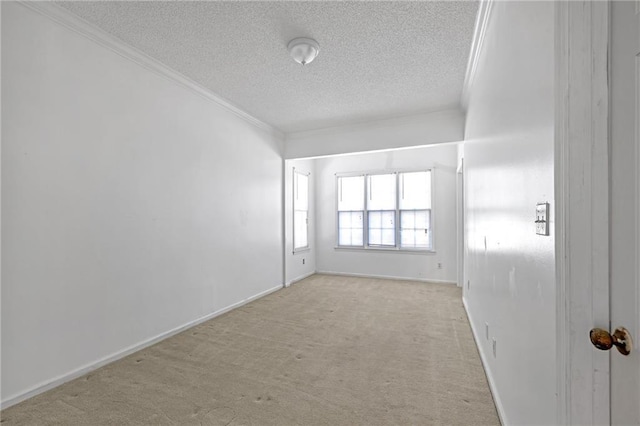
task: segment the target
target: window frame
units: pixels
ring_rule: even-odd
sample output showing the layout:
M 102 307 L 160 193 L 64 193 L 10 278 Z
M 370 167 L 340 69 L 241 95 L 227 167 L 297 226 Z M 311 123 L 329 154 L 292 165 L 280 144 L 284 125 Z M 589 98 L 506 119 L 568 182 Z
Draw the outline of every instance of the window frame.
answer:
M 335 247 L 343 249 L 362 249 L 366 246 L 365 231 L 367 226 L 366 213 L 366 198 L 367 194 L 366 189 L 366 173 L 354 172 L 352 173 L 346 173 L 336 174 L 335 185 L 335 209 L 334 207 L 335 215 Z M 339 222 L 339 216 L 340 214 L 339 205 L 341 193 L 339 178 L 346 177 L 357 177 L 359 176 L 363 176 L 364 180 L 363 205 L 362 215 L 363 215 L 363 246 L 355 245 L 339 245 L 339 235 L 340 231 Z M 352 213 L 361 210 L 348 210 Z
M 380 251 L 402 253 L 413 253 L 432 254 L 436 253 L 436 236 L 435 225 L 436 221 L 435 208 L 436 169 L 433 165 L 432 167 L 404 169 L 382 170 L 375 170 L 341 173 L 335 173 L 335 224 L 334 228 L 335 236 L 334 250 L 375 251 Z M 401 211 L 412 211 L 406 209 L 400 210 L 400 182 L 399 175 L 403 173 L 413 173 L 415 172 L 430 172 L 430 184 L 431 188 L 430 199 L 431 204 L 429 218 L 429 228 L 431 232 L 430 240 L 431 244 L 431 248 L 423 248 L 401 247 L 401 228 L 400 217 Z M 395 174 L 396 195 L 395 210 L 395 246 L 369 246 L 369 235 L 367 199 L 369 191 L 369 175 Z M 340 193 L 339 192 L 339 182 L 341 177 L 364 176 L 364 181 L 363 240 L 363 245 L 353 246 L 339 245 L 339 214 L 338 205 Z
M 311 172 L 302 172 L 293 167 L 292 190 L 292 239 L 292 250 L 293 254 L 312 250 L 311 249 L 309 235 L 309 223 L 310 201 L 310 190 Z M 306 234 L 307 245 L 302 247 L 296 247 L 296 211 L 306 211 L 297 209 L 296 202 L 298 192 L 298 175 L 307 177 L 307 186 L 306 227 Z

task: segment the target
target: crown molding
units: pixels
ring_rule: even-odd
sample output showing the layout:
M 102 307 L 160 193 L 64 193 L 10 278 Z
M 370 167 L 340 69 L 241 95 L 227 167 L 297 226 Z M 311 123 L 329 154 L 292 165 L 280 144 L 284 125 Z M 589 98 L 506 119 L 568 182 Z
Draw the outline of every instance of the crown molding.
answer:
M 470 90 L 474 80 L 478 62 L 490 16 L 493 4 L 493 0 L 481 0 L 476 18 L 474 33 L 463 86 L 461 101 L 461 106 L 464 112 L 466 113 L 468 106 Z
M 286 142 L 321 135 L 330 135 L 354 132 L 364 129 L 369 129 L 373 126 L 383 127 L 416 122 L 423 122 L 427 119 L 431 118 L 451 116 L 455 117 L 464 116 L 464 112 L 456 105 L 445 109 L 429 110 L 400 115 L 393 115 L 374 118 L 333 126 L 317 128 L 286 133 Z
M 105 48 L 152 72 L 176 83 L 210 101 L 241 118 L 248 123 L 273 135 L 283 140 L 285 135 L 281 130 L 256 118 L 195 81 L 126 43 L 120 39 L 109 34 L 103 30 L 56 4 L 49 1 L 33 1 L 19 0 L 18 3 L 87 38 Z

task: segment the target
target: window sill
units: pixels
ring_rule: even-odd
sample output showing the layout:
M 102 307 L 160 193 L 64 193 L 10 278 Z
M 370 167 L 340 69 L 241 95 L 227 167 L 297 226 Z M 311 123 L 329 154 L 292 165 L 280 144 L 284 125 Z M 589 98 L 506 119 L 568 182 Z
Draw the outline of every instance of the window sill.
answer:
M 436 251 L 432 249 L 419 249 L 397 248 L 359 247 L 355 247 L 335 246 L 333 250 L 342 251 L 347 251 L 362 252 L 366 251 L 379 252 L 391 253 L 408 254 L 431 255 L 436 254 Z
M 296 254 L 310 252 L 311 250 L 310 246 L 305 248 L 301 248 L 295 249 L 292 251 L 292 254 Z

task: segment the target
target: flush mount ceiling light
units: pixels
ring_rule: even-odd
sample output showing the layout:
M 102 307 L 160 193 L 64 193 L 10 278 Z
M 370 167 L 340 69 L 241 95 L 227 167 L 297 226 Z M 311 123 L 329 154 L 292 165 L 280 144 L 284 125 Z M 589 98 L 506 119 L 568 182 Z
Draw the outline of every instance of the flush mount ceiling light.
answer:
M 293 59 L 300 64 L 305 65 L 313 61 L 317 56 L 319 52 L 319 44 L 315 40 L 308 38 L 295 38 L 289 42 L 287 47 Z

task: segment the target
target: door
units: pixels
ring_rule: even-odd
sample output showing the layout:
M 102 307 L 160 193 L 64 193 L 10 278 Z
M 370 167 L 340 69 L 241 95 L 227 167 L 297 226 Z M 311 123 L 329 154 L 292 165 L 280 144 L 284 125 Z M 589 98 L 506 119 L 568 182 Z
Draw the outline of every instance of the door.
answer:
M 557 345 L 558 424 L 605 425 L 640 425 L 640 71 L 640 0 L 596 2 L 589 0 L 556 2 L 556 148 L 555 156 L 556 206 Z M 606 335 L 618 327 L 626 327 L 636 345 L 627 357 L 614 349 L 604 353 L 590 345 L 589 330 L 593 328 L 607 328 Z
M 610 307 L 611 329 L 622 326 L 628 329 L 633 338 L 635 347 L 629 356 L 623 356 L 615 350 L 610 351 L 611 397 L 611 422 L 617 425 L 640 425 L 640 251 L 640 106 L 640 0 L 632 1 L 615 1 L 611 3 L 611 54 L 610 117 L 611 121 L 610 158 L 611 187 L 610 233 Z

